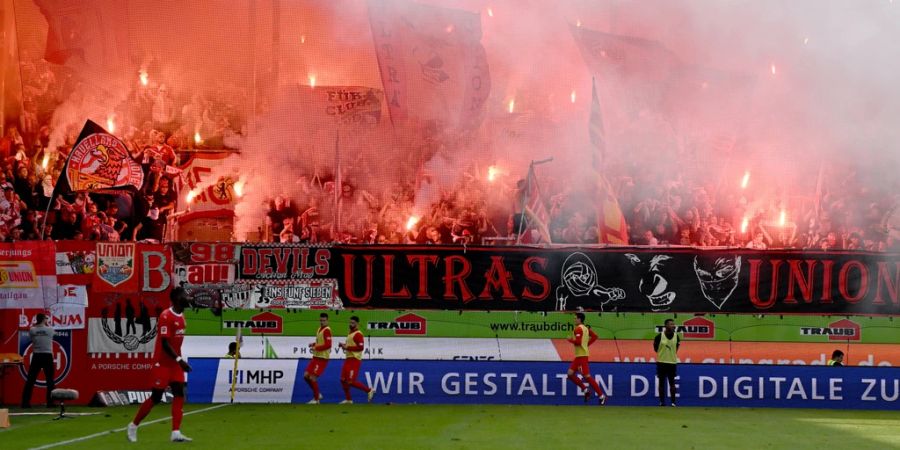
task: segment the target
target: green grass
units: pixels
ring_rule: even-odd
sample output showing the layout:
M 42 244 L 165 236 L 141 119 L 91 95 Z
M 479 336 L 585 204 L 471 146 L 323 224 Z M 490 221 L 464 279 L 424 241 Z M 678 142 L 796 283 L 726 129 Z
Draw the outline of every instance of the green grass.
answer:
M 195 439 L 193 443 L 176 445 L 196 449 L 258 449 L 291 448 L 352 449 L 513 448 L 518 450 L 532 448 L 548 449 L 567 448 L 675 449 L 848 448 L 900 448 L 900 411 L 853 411 L 774 409 L 621 407 L 576 406 L 416 405 L 358 405 L 231 405 L 186 416 L 182 428 L 185 434 Z M 12 417 L 12 428 L 0 431 L 0 449 L 21 449 L 39 446 L 124 427 L 132 417 L 137 407 L 106 408 L 75 408 L 71 410 L 101 414 L 57 421 L 48 416 Z M 141 426 L 138 444 L 127 444 L 124 432 L 109 433 L 69 446 L 88 449 L 157 448 L 175 445 L 169 442 L 170 421 Z M 169 415 L 169 405 L 159 405 L 146 420 L 163 418 Z M 210 405 L 188 405 L 187 411 L 203 409 Z

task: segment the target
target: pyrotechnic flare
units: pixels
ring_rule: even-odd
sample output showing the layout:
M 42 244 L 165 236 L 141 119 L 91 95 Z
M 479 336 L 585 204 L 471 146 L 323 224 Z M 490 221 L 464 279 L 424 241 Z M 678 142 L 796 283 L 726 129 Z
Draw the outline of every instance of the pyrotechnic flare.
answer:
M 197 145 L 201 144 L 203 141 L 199 132 L 200 131 L 195 131 L 194 138 L 194 143 Z
M 489 182 L 493 182 L 496 178 L 497 174 L 499 173 L 499 169 L 495 166 L 489 166 L 488 170 L 488 174 L 487 178 Z
M 741 223 L 741 228 L 740 226 L 741 232 L 742 234 L 747 232 L 749 224 L 749 219 L 746 217 L 744 217 Z
M 316 82 L 316 75 L 312 74 L 308 76 L 309 82 L 309 84 L 311 88 L 315 88 Z
M 576 24 L 576 26 L 580 28 L 582 25 L 582 21 L 581 23 L 580 19 L 577 19 Z
M 488 7 L 487 10 L 488 15 L 489 17 L 493 17 L 493 13 L 492 8 Z
M 574 103 L 576 102 L 576 92 L 574 89 L 571 91 L 570 98 L 571 102 Z
M 508 109 L 509 113 L 513 113 L 514 111 L 515 103 L 515 99 L 511 99 L 509 102 Z
M 301 44 L 305 44 L 306 37 L 305 34 L 303 35 L 301 35 L 300 42 Z
M 773 75 L 776 75 L 777 71 L 776 72 L 776 67 L 774 63 L 772 63 L 770 67 L 772 76 Z
M 41 165 L 43 171 L 46 172 L 49 162 L 50 157 L 49 153 L 45 152 Z
M 746 189 L 748 185 L 750 177 L 750 171 L 746 171 L 742 179 L 741 183 L 741 187 L 742 189 Z
M 149 80 L 148 74 L 145 70 L 141 70 L 139 73 L 139 79 L 142 86 L 148 86 Z
M 189 204 L 191 204 L 194 198 L 196 197 L 197 193 L 193 190 L 192 190 L 188 192 L 186 196 L 186 202 Z
M 116 133 L 115 132 L 116 127 L 115 122 L 115 116 L 114 114 L 110 114 L 107 119 L 107 131 L 112 134 Z
M 243 192 L 244 182 L 243 180 L 238 180 L 240 181 L 235 182 L 233 186 L 233 191 L 234 189 L 235 196 L 239 198 L 243 196 Z
M 782 227 L 784 227 L 786 223 L 786 211 L 782 209 L 780 213 L 779 224 Z
M 419 217 L 415 216 L 411 216 L 408 220 L 406 224 L 406 229 L 407 231 L 411 231 L 418 222 L 419 221 Z

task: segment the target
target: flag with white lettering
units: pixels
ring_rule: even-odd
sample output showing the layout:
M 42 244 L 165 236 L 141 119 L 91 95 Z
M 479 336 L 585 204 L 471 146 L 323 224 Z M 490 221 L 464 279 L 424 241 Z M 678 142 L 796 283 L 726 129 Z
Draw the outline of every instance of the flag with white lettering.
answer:
M 402 0 L 370 0 L 368 4 L 369 15 L 375 47 L 391 120 L 396 125 L 409 122 L 419 123 L 434 122 L 440 124 L 439 128 L 475 129 L 482 120 L 483 106 L 490 93 L 491 83 L 485 50 L 481 42 L 482 33 L 479 14 L 460 10 L 424 5 Z

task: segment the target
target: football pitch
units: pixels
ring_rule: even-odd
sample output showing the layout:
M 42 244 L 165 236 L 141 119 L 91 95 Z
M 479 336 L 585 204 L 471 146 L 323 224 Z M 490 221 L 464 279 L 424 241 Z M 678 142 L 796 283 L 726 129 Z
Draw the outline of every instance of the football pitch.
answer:
M 100 412 L 96 415 L 54 421 L 51 416 L 14 416 L 11 429 L 0 429 L 0 445 L 3 449 L 52 448 L 118 449 L 162 448 L 171 446 L 218 450 L 267 448 L 378 449 L 484 448 L 488 449 L 623 448 L 711 449 L 810 448 L 900 448 L 900 412 L 775 409 L 565 406 L 324 404 L 320 405 L 187 405 L 182 430 L 194 443 L 169 443 L 169 405 L 158 405 L 141 426 L 138 444 L 127 443 L 123 428 L 131 419 L 137 407 L 99 408 L 70 408 L 74 412 Z

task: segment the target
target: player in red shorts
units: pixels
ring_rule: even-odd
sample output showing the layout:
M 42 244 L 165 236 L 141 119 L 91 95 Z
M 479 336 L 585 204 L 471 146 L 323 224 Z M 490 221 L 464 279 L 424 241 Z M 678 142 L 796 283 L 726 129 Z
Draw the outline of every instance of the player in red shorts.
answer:
M 170 296 L 172 307 L 162 312 L 157 321 L 157 337 L 151 374 L 153 381 L 151 396 L 142 403 L 133 421 L 127 426 L 127 437 L 130 442 L 137 442 L 137 430 L 140 423 L 149 413 L 155 404 L 161 401 L 166 387 L 170 387 L 173 396 L 172 407 L 172 425 L 171 442 L 189 442 L 193 440 L 180 433 L 180 426 L 182 421 L 185 390 L 185 373 L 192 371 L 191 366 L 181 357 L 181 349 L 186 327 L 185 319 L 182 314 L 188 302 L 187 293 L 183 288 L 178 287 L 171 291 Z
M 304 374 L 304 378 L 311 388 L 313 392 L 313 399 L 306 403 L 311 404 L 319 404 L 322 398 L 317 381 L 324 371 L 327 365 L 332 347 L 332 334 L 328 322 L 328 313 L 320 313 L 320 326 L 316 334 L 316 343 L 309 343 L 309 347 L 313 352 L 313 356 L 306 369 Z
M 584 381 L 586 381 L 590 387 L 597 394 L 600 406 L 605 405 L 607 399 L 594 378 L 590 376 L 589 363 L 589 346 L 595 342 L 598 337 L 596 333 L 588 328 L 584 323 L 585 315 L 579 312 L 575 314 L 574 322 L 575 327 L 573 336 L 566 339 L 573 344 L 575 349 L 575 357 L 567 371 L 568 379 L 585 391 L 585 403 L 587 403 L 591 396 L 591 390 L 585 386 Z M 583 380 L 576 375 L 579 371 L 582 376 Z
M 349 321 L 349 333 L 345 343 L 340 343 L 339 347 L 344 350 L 346 356 L 343 365 L 341 375 L 341 382 L 345 395 L 345 400 L 339 404 L 353 404 L 350 388 L 354 387 L 368 393 L 368 402 L 371 402 L 374 396 L 374 390 L 363 384 L 357 380 L 361 366 L 362 354 L 364 347 L 364 338 L 361 332 L 358 328 L 359 318 L 356 316 L 352 316 Z

